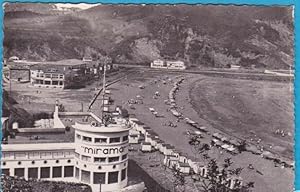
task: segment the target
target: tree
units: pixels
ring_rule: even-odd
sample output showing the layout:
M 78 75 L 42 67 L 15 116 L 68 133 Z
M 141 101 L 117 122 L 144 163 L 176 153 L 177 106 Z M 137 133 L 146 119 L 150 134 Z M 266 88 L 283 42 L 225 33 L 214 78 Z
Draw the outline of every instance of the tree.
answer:
M 238 182 L 234 183 L 233 188 L 229 188 L 231 183 L 230 178 L 239 177 L 243 169 L 243 168 L 230 169 L 230 167 L 233 163 L 230 158 L 228 158 L 224 160 L 224 164 L 222 166 L 218 165 L 216 159 L 209 158 L 209 162 L 207 166 L 207 178 L 202 178 L 200 181 L 200 189 L 206 192 L 249 192 L 252 190 L 250 189 L 254 187 L 254 182 L 247 183 L 246 185 L 239 185 L 239 183 Z
M 173 175 L 174 179 L 173 183 L 174 189 L 175 192 L 176 190 L 176 188 L 183 192 L 185 192 L 185 186 L 186 182 L 185 177 L 180 171 L 180 169 L 175 166 L 177 165 L 173 165 L 172 170 Z
M 65 108 L 63 104 L 60 104 L 58 107 L 58 111 L 61 112 L 66 112 Z
M 246 146 L 247 145 L 246 140 L 244 140 L 240 143 L 241 144 L 237 146 L 237 148 L 240 153 L 244 151 L 247 151 Z
M 224 159 L 223 164 L 218 164 L 217 160 L 211 157 L 206 153 L 211 147 L 207 144 L 201 144 L 193 135 L 190 139 L 189 144 L 192 145 L 195 150 L 198 154 L 202 154 L 204 161 L 208 163 L 206 167 L 207 171 L 207 175 L 206 178 L 199 176 L 200 180 L 200 187 L 198 187 L 199 191 L 210 192 L 251 192 L 251 190 L 254 186 L 254 182 L 250 182 L 240 186 L 238 182 L 234 183 L 233 187 L 230 188 L 231 181 L 229 180 L 232 178 L 239 178 L 243 168 L 238 168 L 232 169 L 231 166 L 234 162 L 229 158 Z M 245 146 L 246 146 L 246 142 L 242 142 L 240 150 L 244 150 Z

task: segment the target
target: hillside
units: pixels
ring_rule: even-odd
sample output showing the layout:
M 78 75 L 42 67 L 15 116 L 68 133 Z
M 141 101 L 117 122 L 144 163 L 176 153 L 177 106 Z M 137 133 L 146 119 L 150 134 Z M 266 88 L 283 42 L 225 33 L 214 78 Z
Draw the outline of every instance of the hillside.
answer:
M 19 104 L 11 97 L 10 97 L 7 91 L 3 90 L 3 94 L 2 96 L 3 100 L 2 109 L 2 116 L 4 117 L 8 117 L 10 118 L 9 123 L 9 127 L 11 127 L 13 121 L 14 122 L 18 122 L 20 127 L 29 127 L 33 126 L 34 122 L 34 117 L 29 113 L 25 110 L 21 108 L 16 106 L 16 104 Z
M 142 63 L 148 63 L 154 59 L 161 58 L 182 59 L 194 66 L 222 67 L 228 64 L 239 64 L 246 67 L 254 66 L 259 67 L 281 69 L 288 69 L 293 63 L 294 54 L 293 49 L 293 28 L 292 7 L 212 6 L 190 6 L 186 5 L 170 6 L 133 6 L 100 5 L 85 10 L 73 12 L 66 14 L 57 14 L 57 10 L 50 12 L 52 6 L 38 8 L 38 4 L 29 8 L 23 4 L 19 4 L 13 8 L 5 8 L 4 31 L 5 35 L 4 42 L 4 53 L 6 58 L 15 55 L 22 58 L 34 60 L 55 60 L 73 58 L 82 58 L 85 54 L 94 55 L 98 53 L 110 55 L 115 62 Z M 42 12 L 43 8 L 49 10 Z

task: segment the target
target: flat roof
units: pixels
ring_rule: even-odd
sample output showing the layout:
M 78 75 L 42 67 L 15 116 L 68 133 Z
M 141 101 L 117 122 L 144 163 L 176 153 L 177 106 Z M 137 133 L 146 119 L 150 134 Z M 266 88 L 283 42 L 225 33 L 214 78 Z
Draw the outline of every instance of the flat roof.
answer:
M 21 151 L 36 151 L 40 150 L 40 151 L 59 150 L 74 150 L 75 148 L 75 143 L 29 143 L 25 144 L 3 144 L 1 145 L 2 149 L 2 152 L 6 152 Z
M 53 66 L 58 65 L 66 65 L 70 66 L 79 65 L 85 64 L 87 63 L 83 61 L 78 59 L 64 59 L 66 60 L 53 61 L 39 62 L 39 64 L 46 64 L 55 65 Z

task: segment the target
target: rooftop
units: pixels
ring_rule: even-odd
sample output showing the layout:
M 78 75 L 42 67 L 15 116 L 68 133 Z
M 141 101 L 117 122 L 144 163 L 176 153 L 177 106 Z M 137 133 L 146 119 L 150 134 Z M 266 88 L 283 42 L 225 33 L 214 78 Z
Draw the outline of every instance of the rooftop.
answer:
M 31 151 L 44 150 L 46 151 L 50 149 L 51 150 L 71 150 L 75 149 L 74 143 L 38 143 L 40 144 L 32 143 L 28 143 L 26 144 L 9 144 L 1 145 L 2 149 L 3 152 L 8 151 Z

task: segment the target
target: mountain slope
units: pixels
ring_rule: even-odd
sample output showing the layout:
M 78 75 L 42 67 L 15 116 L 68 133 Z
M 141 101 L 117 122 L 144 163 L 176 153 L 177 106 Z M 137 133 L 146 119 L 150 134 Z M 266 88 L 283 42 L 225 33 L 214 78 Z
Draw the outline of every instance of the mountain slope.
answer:
M 215 6 L 190 6 L 186 5 L 170 6 L 157 6 L 153 5 L 141 6 L 132 5 L 128 6 L 102 5 L 74 13 L 66 14 L 53 14 L 49 11 L 42 14 L 39 8 L 35 13 L 34 8 L 23 9 L 20 3 L 18 9 L 8 9 L 5 13 L 4 30 L 5 34 L 4 45 L 6 58 L 15 55 L 22 58 L 40 60 L 56 60 L 68 58 L 80 58 L 85 55 L 87 49 L 95 53 L 108 54 L 113 58 L 114 62 L 147 63 L 154 59 L 161 58 L 181 59 L 194 66 L 224 67 L 228 64 L 238 64 L 248 67 L 253 66 L 271 68 L 289 68 L 293 63 L 293 28 L 292 7 Z M 23 13 L 24 17 L 20 17 Z

